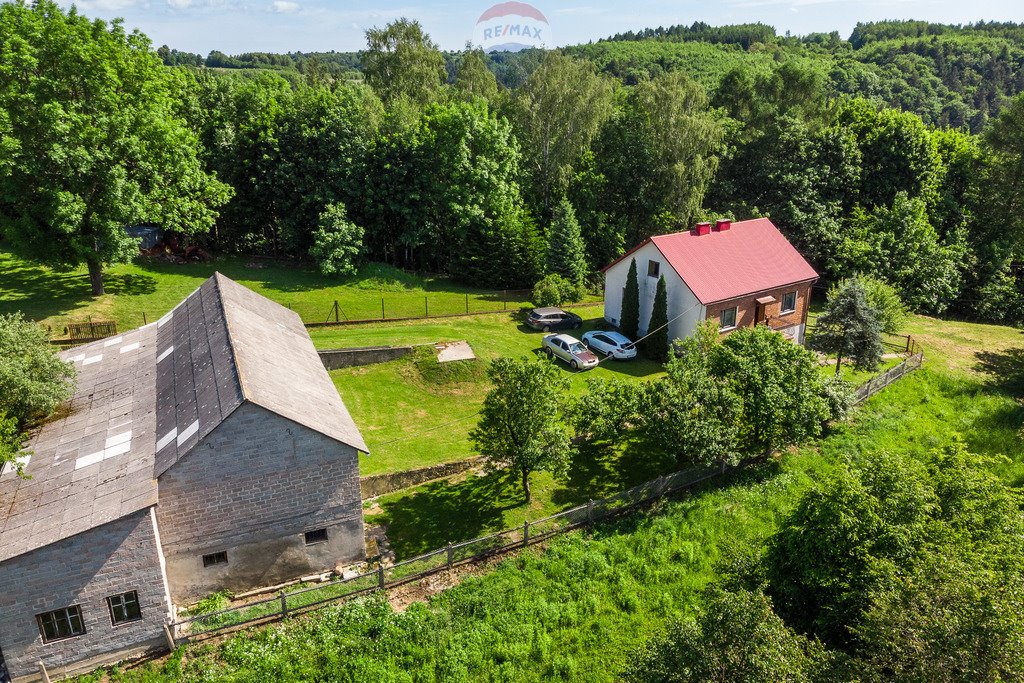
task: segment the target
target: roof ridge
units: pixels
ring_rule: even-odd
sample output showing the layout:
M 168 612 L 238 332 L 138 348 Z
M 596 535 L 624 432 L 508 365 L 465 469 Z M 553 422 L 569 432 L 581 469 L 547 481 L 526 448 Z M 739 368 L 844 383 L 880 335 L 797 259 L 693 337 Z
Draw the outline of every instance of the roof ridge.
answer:
M 224 294 L 221 287 L 221 278 L 228 279 L 217 270 L 211 277 L 214 281 L 214 285 L 217 292 L 217 302 L 220 308 L 224 321 L 226 333 L 227 344 L 230 351 L 236 375 L 243 400 L 250 400 L 251 392 L 247 391 L 247 384 L 243 377 L 242 368 L 235 345 L 234 334 L 228 312 L 224 302 Z

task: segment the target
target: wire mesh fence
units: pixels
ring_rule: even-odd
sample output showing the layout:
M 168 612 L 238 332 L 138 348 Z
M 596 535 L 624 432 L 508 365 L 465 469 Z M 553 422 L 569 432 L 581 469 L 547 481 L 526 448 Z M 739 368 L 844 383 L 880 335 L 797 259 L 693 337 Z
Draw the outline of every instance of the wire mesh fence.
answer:
M 888 370 L 873 377 L 856 389 L 854 403 L 859 404 L 906 374 L 920 367 L 923 362 L 923 353 L 919 351 L 899 364 Z

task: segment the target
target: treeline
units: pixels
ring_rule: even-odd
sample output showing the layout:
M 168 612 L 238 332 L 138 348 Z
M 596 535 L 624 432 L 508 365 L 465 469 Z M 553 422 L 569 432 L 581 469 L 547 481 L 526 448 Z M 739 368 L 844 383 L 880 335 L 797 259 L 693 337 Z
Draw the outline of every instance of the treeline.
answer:
M 380 40 L 407 42 L 405 56 L 371 46 L 363 55 L 366 85 L 307 79 L 294 86 L 270 72 L 248 79 L 225 79 L 209 72 L 189 73 L 182 114 L 198 132 L 208 169 L 236 189 L 209 239 L 214 248 L 302 256 L 350 223 L 361 228 L 362 257 L 448 274 L 482 286 L 530 286 L 549 270 L 549 252 L 582 249 L 590 270 L 596 270 L 648 235 L 687 228 L 694 220 L 726 215 L 739 219 L 768 215 L 828 280 L 864 273 L 891 283 L 916 310 L 934 313 L 952 311 L 1006 322 L 1024 318 L 1024 289 L 1015 267 L 1024 231 L 1017 207 L 1023 196 L 1016 180 L 1024 140 L 1019 128 L 1024 100 L 1017 99 L 978 136 L 963 130 L 929 126 L 916 114 L 883 107 L 872 99 L 835 94 L 830 74 L 809 60 L 786 60 L 752 69 L 737 61 L 710 93 L 680 71 L 669 71 L 624 87 L 596 71 L 589 62 L 555 52 L 537 54 L 538 64 L 514 90 L 500 86 L 483 52 L 463 52 L 452 68 L 415 23 L 397 22 L 380 31 Z M 563 231 L 550 230 L 555 206 L 565 199 L 582 230 L 566 245 Z M 324 211 L 341 204 L 345 218 L 324 226 Z
M 582 268 L 594 272 L 649 235 L 687 229 L 698 219 L 770 217 L 829 281 L 862 273 L 887 282 L 917 311 L 956 313 L 1005 322 L 1024 322 L 1024 286 L 1017 267 L 1024 242 L 1024 97 L 1013 98 L 976 136 L 962 129 L 932 126 L 914 113 L 884 107 L 877 99 L 836 92 L 837 70 L 826 62 L 696 42 L 635 41 L 602 45 L 697 47 L 738 57 L 716 65 L 721 74 L 708 86 L 673 68 L 624 85 L 572 51 L 528 52 L 514 88 L 500 85 L 494 64 L 511 74 L 517 62 L 469 50 L 447 58 L 414 21 L 399 20 L 367 32 L 367 48 L 358 56 L 364 79 L 354 83 L 316 70 L 296 79 L 265 69 L 240 79 L 212 69 L 162 68 L 147 44 L 114 28 L 102 38 L 128 52 L 163 98 L 137 98 L 125 87 L 112 87 L 109 111 L 93 112 L 98 100 L 81 98 L 75 83 L 94 74 L 62 63 L 68 87 L 56 91 L 41 79 L 13 80 L 0 102 L 0 142 L 15 153 L 0 168 L 5 180 L 0 210 L 7 238 L 29 256 L 61 266 L 87 262 L 99 290 L 102 264 L 129 257 L 131 244 L 115 226 L 145 219 L 184 232 L 220 252 L 259 252 L 317 260 L 325 273 L 352 273 L 363 258 L 439 273 L 483 287 L 526 287 L 555 272 L 579 290 Z M 90 161 L 87 173 L 131 203 L 95 199 L 91 176 L 60 163 L 65 125 L 40 126 L 33 101 L 59 103 L 72 129 L 84 119 L 94 127 L 115 116 L 137 125 L 153 119 L 132 110 L 173 111 L 173 126 L 145 126 Z M 81 17 L 31 14 L 34 10 L 7 4 L 5 31 L 17 35 L 30 15 L 39 25 L 66 20 L 71 38 L 47 33 L 63 47 L 86 39 Z M 55 52 L 30 36 L 17 44 L 27 57 L 48 60 Z M 54 211 L 62 192 L 81 199 L 75 212 Z M 128 195 L 110 182 L 110 177 L 132 180 Z M 164 148 L 178 146 L 145 163 L 147 150 Z M 842 76 L 854 91 L 857 71 Z M 743 59 L 752 53 L 763 57 L 754 67 Z M 108 87 L 98 73 L 95 88 Z
M 198 54 L 176 50 L 164 45 L 157 49 L 157 54 L 166 66 L 179 66 L 202 67 L 222 69 L 266 69 L 297 72 L 301 74 L 309 74 L 317 77 L 324 76 L 335 78 L 359 78 L 360 61 L 358 53 L 348 52 L 319 52 L 305 53 L 301 52 L 283 53 L 250 52 L 237 55 L 229 55 L 217 50 L 211 51 L 205 58 Z

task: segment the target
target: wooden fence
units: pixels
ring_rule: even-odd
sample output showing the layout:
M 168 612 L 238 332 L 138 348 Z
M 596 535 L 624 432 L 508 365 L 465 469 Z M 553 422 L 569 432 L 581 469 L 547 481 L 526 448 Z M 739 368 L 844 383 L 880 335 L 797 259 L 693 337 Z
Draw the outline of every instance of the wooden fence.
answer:
M 920 367 L 923 362 L 923 352 L 918 351 L 899 364 L 888 370 L 873 377 L 863 384 L 857 387 L 855 394 L 855 404 L 861 403 L 868 398 L 906 374 Z M 908 349 L 916 342 L 909 340 Z
M 276 596 L 210 613 L 184 617 L 171 623 L 167 631 L 171 643 L 201 640 L 239 629 L 280 620 L 327 604 L 406 584 L 463 564 L 531 545 L 554 536 L 618 515 L 713 478 L 736 468 L 699 466 L 659 477 L 606 498 L 592 501 L 538 520 L 525 522 L 522 526 L 466 541 L 455 543 L 386 567 L 381 565 L 369 572 L 287 592 L 282 591 Z M 874 377 L 856 389 L 855 404 L 859 404 L 885 387 L 922 365 L 923 355 L 916 341 L 907 335 L 901 348 L 915 352 L 898 365 Z
M 272 597 L 210 613 L 182 618 L 168 625 L 174 643 L 199 640 L 245 627 L 276 621 L 330 603 L 402 585 L 463 564 L 531 545 L 556 535 L 618 515 L 722 474 L 727 468 L 694 467 L 654 479 L 606 498 L 592 501 L 538 520 L 525 522 L 522 526 L 466 541 L 453 543 L 428 553 L 387 566 L 380 565 L 371 571 L 355 576 L 281 593 Z

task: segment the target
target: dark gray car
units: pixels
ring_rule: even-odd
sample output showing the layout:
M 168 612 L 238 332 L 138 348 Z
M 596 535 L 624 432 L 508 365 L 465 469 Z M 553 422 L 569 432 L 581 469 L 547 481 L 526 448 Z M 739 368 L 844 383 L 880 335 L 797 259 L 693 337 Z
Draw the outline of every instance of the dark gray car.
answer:
M 526 322 L 532 328 L 546 332 L 554 330 L 571 329 L 578 329 L 582 324 L 582 319 L 574 314 L 555 307 L 534 308 L 528 315 Z

